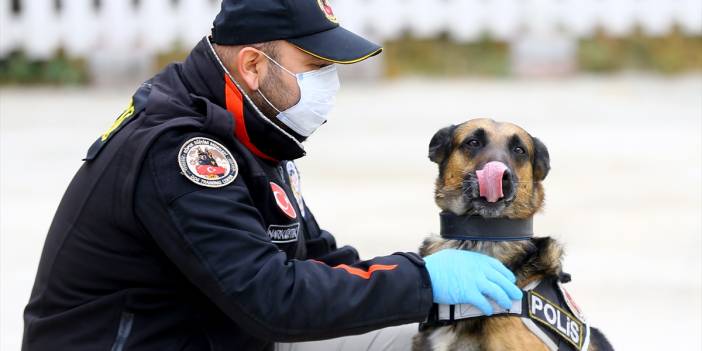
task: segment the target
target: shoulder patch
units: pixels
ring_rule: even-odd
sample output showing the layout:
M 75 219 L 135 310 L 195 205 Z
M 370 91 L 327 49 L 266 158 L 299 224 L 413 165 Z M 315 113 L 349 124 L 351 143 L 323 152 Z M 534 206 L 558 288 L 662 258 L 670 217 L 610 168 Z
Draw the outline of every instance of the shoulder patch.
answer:
M 560 290 L 566 304 L 575 317 L 579 319 L 581 322 L 586 323 L 587 321 L 584 314 L 580 308 L 569 293 L 565 288 L 561 282 L 557 282 L 557 286 Z
M 583 350 L 584 343 L 587 338 L 587 325 L 567 311 L 563 306 L 532 290 L 527 293 L 528 299 L 529 317 L 533 320 L 548 328 L 552 331 L 571 344 L 578 350 Z
M 269 182 L 276 202 L 282 212 L 292 219 L 297 219 L 297 214 L 284 189 L 279 185 L 273 182 Z
M 181 173 L 194 183 L 203 186 L 213 188 L 223 187 L 233 182 L 236 178 L 239 171 L 237 163 L 230 152 L 221 144 L 211 139 L 203 137 L 195 137 L 185 142 L 178 154 L 178 163 L 181 169 Z
M 298 205 L 298 207 L 303 217 L 306 217 L 304 202 L 302 195 L 301 185 L 299 173 L 294 162 L 288 160 L 286 167 L 288 177 L 293 193 Z
M 298 241 L 298 236 L 300 223 L 295 223 L 288 225 L 270 225 L 267 231 L 271 241 L 276 244 L 283 243 L 288 243 Z

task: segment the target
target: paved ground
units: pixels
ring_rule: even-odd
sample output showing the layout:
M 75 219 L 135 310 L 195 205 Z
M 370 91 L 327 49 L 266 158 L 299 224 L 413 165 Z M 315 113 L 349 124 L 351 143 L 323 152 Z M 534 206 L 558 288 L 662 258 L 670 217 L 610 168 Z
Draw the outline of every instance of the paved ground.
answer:
M 702 242 L 701 238 L 702 182 L 702 75 L 668 79 L 637 76 L 606 78 L 583 77 L 554 81 L 466 80 L 404 80 L 371 85 L 358 83 L 346 84 L 330 121 L 307 143 L 309 156 L 300 162 L 305 196 L 323 226 L 334 232 L 341 242 L 356 245 L 365 257 L 416 249 L 422 238 L 438 229 L 438 215 L 431 196 L 435 167 L 426 159 L 426 147 L 434 131 L 447 124 L 482 115 L 518 123 L 545 142 L 552 154 L 552 172 L 546 180 L 547 210 L 536 219 L 536 232 L 560 238 L 567 246 L 566 269 L 575 277 L 570 289 L 593 324 L 602 328 L 620 350 L 698 350 L 702 348 Z M 1 198 L 0 202 L 1 350 L 18 350 L 22 331 L 21 311 L 28 299 L 45 234 L 58 201 L 88 146 L 127 103 L 131 89 L 42 89 L 0 89 Z

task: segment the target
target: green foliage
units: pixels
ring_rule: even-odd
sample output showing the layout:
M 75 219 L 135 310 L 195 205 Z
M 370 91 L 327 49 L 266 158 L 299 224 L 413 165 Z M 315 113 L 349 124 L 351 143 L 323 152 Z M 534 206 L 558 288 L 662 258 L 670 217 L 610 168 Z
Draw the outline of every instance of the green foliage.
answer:
M 579 45 L 578 58 L 579 65 L 582 71 L 607 73 L 623 70 L 629 70 L 650 71 L 665 74 L 673 74 L 696 70 L 702 70 L 702 36 L 693 37 L 684 35 L 676 30 L 663 37 L 650 37 L 644 35 L 639 31 L 627 37 L 621 38 L 612 38 L 600 33 L 590 39 L 581 40 Z
M 21 52 L 15 52 L 0 60 L 0 84 L 51 84 L 74 85 L 86 83 L 89 79 L 86 65 L 84 60 L 78 59 L 69 59 L 61 52 L 53 58 L 48 60 L 33 60 L 29 58 Z
M 190 52 L 192 48 L 187 48 L 180 42 L 176 42 L 169 51 L 162 52 L 157 54 L 154 60 L 152 69 L 155 71 L 160 71 L 168 65 L 174 62 L 181 62 L 185 60 Z
M 408 37 L 384 43 L 385 68 L 386 76 L 395 77 L 410 74 L 452 76 L 469 75 L 504 76 L 509 73 L 509 48 L 506 43 L 493 41 L 486 37 L 475 43 L 457 43 L 451 40 L 446 36 L 436 39 L 419 39 Z
M 419 39 L 408 36 L 384 43 L 384 69 L 387 77 L 414 75 L 443 76 L 448 77 L 471 75 L 504 77 L 510 75 L 510 59 L 509 44 L 492 40 L 486 36 L 474 43 L 457 43 L 445 35 L 435 39 Z M 577 60 L 580 70 L 585 72 L 610 73 L 625 70 L 633 70 L 669 74 L 702 70 L 702 36 L 687 36 L 676 30 L 662 37 L 649 37 L 638 31 L 627 37 L 615 38 L 599 33 L 592 38 L 579 40 Z M 85 59 L 69 58 L 60 51 L 53 59 L 39 61 L 30 59 L 20 51 L 0 59 L 0 84 L 83 84 L 89 82 L 90 78 Z M 154 60 L 155 72 L 171 62 L 183 60 L 189 51 L 177 42 L 170 51 L 159 54 Z
M 627 37 L 615 38 L 599 33 L 592 38 L 580 40 L 577 53 L 577 62 L 581 71 L 595 73 L 612 73 L 624 70 L 633 70 L 666 74 L 672 74 L 702 70 L 702 36 L 686 36 L 677 29 L 662 37 L 652 37 L 644 35 L 639 31 Z M 387 76 L 394 77 L 411 74 L 440 76 L 455 76 L 466 75 L 505 76 L 510 74 L 509 47 L 507 43 L 494 41 L 486 37 L 475 43 L 457 43 L 446 37 L 435 39 L 419 39 L 407 37 L 385 43 L 385 71 Z

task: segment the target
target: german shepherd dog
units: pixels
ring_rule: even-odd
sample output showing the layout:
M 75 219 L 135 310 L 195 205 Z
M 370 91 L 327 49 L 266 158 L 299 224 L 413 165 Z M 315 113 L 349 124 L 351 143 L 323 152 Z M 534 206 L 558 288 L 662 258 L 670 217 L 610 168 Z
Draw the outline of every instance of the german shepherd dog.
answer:
M 498 218 L 523 219 L 531 217 L 543 207 L 544 191 L 542 184 L 550 169 L 550 160 L 548 150 L 542 142 L 514 124 L 496 122 L 489 119 L 474 119 L 461 124 L 443 128 L 434 135 L 429 145 L 429 159 L 439 165 L 439 173 L 435 186 L 435 202 L 441 210 L 460 216 L 467 215 L 491 219 Z M 422 329 L 413 339 L 413 350 L 451 351 L 458 350 L 511 351 L 549 351 L 549 347 L 529 329 L 525 325 L 519 316 L 506 314 L 458 320 L 449 325 L 430 326 Z M 517 277 L 517 284 L 521 289 L 531 283 L 545 278 L 562 276 L 562 246 L 552 238 L 543 237 L 512 241 L 455 240 L 432 235 L 425 240 L 420 248 L 420 255 L 426 256 L 444 249 L 460 249 L 478 252 L 494 257 L 511 269 Z M 590 327 L 589 351 L 614 350 L 600 330 Z M 493 175 L 485 175 L 490 167 Z

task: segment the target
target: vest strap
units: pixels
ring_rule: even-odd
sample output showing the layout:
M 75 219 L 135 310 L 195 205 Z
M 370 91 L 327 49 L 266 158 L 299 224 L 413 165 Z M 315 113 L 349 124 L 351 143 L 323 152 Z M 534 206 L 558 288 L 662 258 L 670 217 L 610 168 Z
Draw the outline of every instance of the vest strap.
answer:
M 510 315 L 519 317 L 526 327 L 536 336 L 542 340 L 551 351 L 583 351 L 588 349 L 590 337 L 590 328 L 589 324 L 578 310 L 573 308 L 561 285 L 562 278 L 550 277 L 543 280 L 535 281 L 523 288 L 523 297 L 521 301 L 517 301 L 508 309 L 504 309 L 490 300 L 494 312 L 491 317 Z M 434 304 L 426 321 L 420 324 L 419 330 L 422 331 L 433 328 L 452 325 L 462 320 L 489 318 L 473 305 L 464 304 L 454 305 L 442 305 Z

